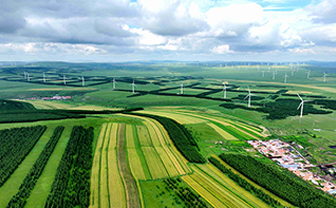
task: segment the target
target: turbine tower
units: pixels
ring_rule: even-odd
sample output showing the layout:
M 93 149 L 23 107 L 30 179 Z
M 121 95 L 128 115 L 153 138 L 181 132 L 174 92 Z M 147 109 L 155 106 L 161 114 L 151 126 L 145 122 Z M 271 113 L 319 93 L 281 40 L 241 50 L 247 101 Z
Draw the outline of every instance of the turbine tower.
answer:
M 224 82 L 223 90 L 222 91 L 224 92 L 224 96 L 223 99 L 226 99 L 226 91 L 227 87 Z
M 135 87 L 137 87 L 133 78 L 133 83 L 131 84 L 132 86 L 132 92 L 134 95 L 135 91 Z
M 297 94 L 301 101 L 301 102 L 298 107 L 297 109 L 298 111 L 301 106 L 301 109 L 300 118 L 302 118 L 303 112 L 303 108 L 304 102 L 310 102 L 313 100 L 303 100 L 299 94 Z
M 84 88 L 85 84 L 85 79 L 83 75 L 82 77 L 82 85 Z
M 328 76 L 324 71 L 323 73 L 323 77 L 322 75 L 323 81 L 324 82 L 326 82 L 326 77 Z
M 272 79 L 275 80 L 276 76 L 277 72 L 276 74 L 276 71 L 273 71 L 273 75 Z
M 27 77 L 27 81 L 30 81 L 30 77 L 28 72 L 26 73 L 27 75 L 26 74 Z
M 114 77 L 112 82 L 113 86 L 113 90 L 115 90 L 115 86 L 116 80 L 115 82 L 115 77 Z
M 250 107 L 251 101 L 251 96 L 255 95 L 253 94 L 252 94 L 248 86 L 248 94 L 244 99 L 244 101 L 247 97 L 248 99 L 248 107 Z
M 44 71 L 43 73 L 43 80 L 44 84 L 46 81 L 46 77 Z
M 181 93 L 179 94 L 183 94 L 183 81 L 181 84 Z
M 262 77 L 264 77 L 265 71 L 264 69 L 262 72 Z
M 24 70 L 24 79 L 27 79 L 27 74 Z
M 284 83 L 287 83 L 287 77 L 289 77 L 287 74 L 286 72 L 284 78 L 285 78 L 284 81 Z
M 309 70 L 305 73 L 307 73 L 307 79 L 311 78 L 310 77 L 310 70 Z
M 63 82 L 65 86 L 66 84 L 66 77 L 64 73 L 63 78 Z

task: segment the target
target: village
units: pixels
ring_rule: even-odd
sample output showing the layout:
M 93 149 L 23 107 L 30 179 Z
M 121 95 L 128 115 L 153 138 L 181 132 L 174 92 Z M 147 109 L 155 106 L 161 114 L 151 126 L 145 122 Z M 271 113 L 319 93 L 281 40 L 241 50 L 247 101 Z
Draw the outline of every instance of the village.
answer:
M 258 151 L 270 159 L 278 163 L 282 167 L 287 169 L 304 180 L 309 181 L 317 187 L 327 193 L 334 195 L 336 194 L 336 185 L 329 181 L 327 181 L 317 174 L 307 170 L 311 167 L 315 167 L 315 165 L 309 163 L 309 161 L 300 154 L 294 147 L 289 144 L 278 139 L 274 139 L 276 140 L 272 140 L 264 141 L 256 140 L 246 141 L 251 145 Z M 296 144 L 297 148 L 303 149 L 302 145 L 297 145 Z

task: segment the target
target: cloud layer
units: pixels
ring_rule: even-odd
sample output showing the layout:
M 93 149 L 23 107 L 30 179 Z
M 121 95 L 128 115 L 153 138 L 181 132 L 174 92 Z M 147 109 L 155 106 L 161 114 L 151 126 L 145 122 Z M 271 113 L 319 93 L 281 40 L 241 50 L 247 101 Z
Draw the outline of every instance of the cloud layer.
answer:
M 23 0 L 11 1 L 5 0 L 1 2 L 0 13 L 0 54 L 5 59 L 27 59 L 42 57 L 41 59 L 60 59 L 66 56 L 81 59 L 104 61 L 122 61 L 136 59 L 178 59 L 183 60 L 226 59 L 253 59 L 264 60 L 289 56 L 299 59 L 316 59 L 313 57 L 323 57 L 328 60 L 335 56 L 336 40 L 336 4 L 334 0 L 312 1 L 303 6 L 294 6 L 283 9 L 281 5 L 285 1 L 273 0 L 255 0 L 223 1 L 201 0 L 197 1 L 187 0 L 82 0 L 72 1 L 68 0 L 54 1 L 46 1 L 38 0 L 31 2 Z

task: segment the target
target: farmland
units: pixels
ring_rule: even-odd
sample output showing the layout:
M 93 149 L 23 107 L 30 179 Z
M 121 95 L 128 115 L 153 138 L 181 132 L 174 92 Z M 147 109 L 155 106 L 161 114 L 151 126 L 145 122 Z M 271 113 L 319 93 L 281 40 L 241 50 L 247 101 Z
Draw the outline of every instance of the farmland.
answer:
M 246 141 L 255 140 L 262 141 L 277 138 L 302 146 L 301 154 L 307 155 L 307 159 L 321 165 L 335 162 L 335 150 L 328 147 L 336 144 L 333 122 L 336 118 L 334 112 L 336 86 L 333 82 L 321 83 L 318 71 L 312 72 L 312 80 L 301 79 L 307 69 L 303 68 L 292 76 L 286 84 L 279 78 L 272 80 L 268 72 L 263 79 L 254 65 L 247 72 L 239 65 L 232 67 L 216 67 L 149 64 L 139 71 L 139 66 L 132 65 L 105 69 L 95 68 L 91 71 L 80 67 L 66 75 L 70 81 L 65 86 L 60 71 L 68 69 L 49 68 L 47 84 L 41 81 L 39 68 L 30 69 L 27 65 L 26 71 L 31 71 L 31 83 L 22 77 L 22 68 L 14 67 L 5 68 L 0 81 L 0 147 L 0 207 L 57 207 L 58 205 L 88 207 L 239 207 L 313 207 L 320 203 L 333 208 L 332 198 L 313 187 L 299 178 L 292 178 L 290 172 L 285 172 L 270 160 L 252 148 Z M 271 176 L 263 175 L 258 169 L 270 172 L 295 186 L 292 191 L 286 185 L 276 190 L 264 181 L 271 180 Z M 306 104 L 303 118 L 299 117 L 297 92 L 305 99 L 315 100 Z M 256 96 L 252 98 L 251 108 L 247 108 L 247 86 Z M 42 97 L 52 97 L 56 94 L 72 98 L 64 100 L 43 100 Z M 137 86 L 133 94 L 131 90 L 132 77 L 127 77 L 132 71 Z M 288 66 L 277 66 L 278 73 L 290 73 Z M 228 87 L 227 98 L 223 98 L 223 81 Z M 85 87 L 81 85 L 81 73 L 87 78 Z M 115 76 L 117 89 L 112 89 L 112 80 Z M 306 196 L 295 195 L 294 188 Z M 282 182 L 278 181 L 271 186 L 276 187 Z M 314 167 L 317 173 L 323 172 Z M 185 88 L 181 91 L 182 82 Z

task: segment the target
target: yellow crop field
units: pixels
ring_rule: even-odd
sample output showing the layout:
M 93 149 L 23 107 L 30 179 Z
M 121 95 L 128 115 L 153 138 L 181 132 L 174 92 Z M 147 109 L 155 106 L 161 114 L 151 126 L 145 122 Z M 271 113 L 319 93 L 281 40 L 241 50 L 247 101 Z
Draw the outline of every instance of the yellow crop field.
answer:
M 126 207 L 126 197 L 125 190 L 122 179 L 120 175 L 118 166 L 117 157 L 116 147 L 117 145 L 117 134 L 118 124 L 113 124 L 112 129 L 111 127 L 110 142 L 108 148 L 108 161 L 109 175 L 108 180 L 110 195 L 111 207 Z
M 152 143 L 147 129 L 146 126 L 141 126 L 137 125 L 137 128 L 138 138 L 140 142 L 141 146 L 152 146 Z
M 208 174 L 222 185 L 229 189 L 236 194 L 237 194 L 242 198 L 249 202 L 249 203 L 255 207 L 264 208 L 271 207 L 268 205 L 260 199 L 244 189 L 237 184 L 227 176 L 221 172 L 221 171 L 211 164 L 206 164 L 208 165 L 196 165 L 197 167 L 201 169 Z
M 157 153 L 153 147 L 143 147 L 141 148 L 143 152 L 151 174 L 153 179 L 156 179 L 168 177 L 167 171 L 166 170 L 160 158 Z
M 168 133 L 160 123 L 154 120 L 148 119 L 147 121 L 151 124 L 157 133 L 158 137 L 162 146 L 166 151 L 169 156 L 172 160 L 175 166 L 180 173 L 181 174 L 185 174 L 191 171 L 188 166 L 187 164 L 188 162 L 181 154 L 176 148 L 169 137 Z
M 129 148 L 135 148 L 134 138 L 132 137 L 134 137 L 133 134 L 133 129 L 132 125 L 128 124 L 126 126 L 126 147 Z
M 99 189 L 100 183 L 99 179 L 100 175 L 100 155 L 103 142 L 105 135 L 107 124 L 108 123 L 104 123 L 102 126 L 101 131 L 97 140 L 96 150 L 95 151 L 93 160 L 93 164 L 91 174 L 91 185 L 90 189 L 91 189 L 90 203 L 90 207 L 99 207 L 100 200 L 100 196 Z
M 127 149 L 128 153 L 128 159 L 130 167 L 131 170 L 135 178 L 139 180 L 146 180 L 150 178 L 146 178 L 142 165 L 136 150 L 134 149 Z
M 168 173 L 169 177 L 171 177 L 179 175 L 179 174 L 171 160 L 164 149 L 161 147 L 155 147 L 156 152 L 157 152 L 161 159 Z
M 219 127 L 212 123 L 207 123 L 207 125 L 214 129 L 217 133 L 218 133 L 226 140 L 238 140 L 237 138 L 230 134 L 225 131 Z
M 168 141 L 169 139 L 165 138 L 166 135 L 164 134 L 166 133 L 162 126 L 156 121 L 148 118 L 145 118 L 147 127 L 149 129 L 150 135 L 152 142 L 153 143 L 155 148 L 159 154 L 170 176 L 173 176 L 186 173 L 181 165 L 184 161 L 179 162 L 177 158 L 178 156 L 174 154 L 173 153 L 170 147 L 171 147 Z M 185 166 L 187 166 L 186 164 L 185 162 Z
M 112 123 L 109 123 L 107 127 L 103 143 L 102 145 L 100 163 L 100 205 L 103 207 L 110 207 L 109 187 L 108 180 L 108 175 L 109 175 L 108 171 L 109 169 L 107 160 L 108 148 L 110 140 L 110 135 L 111 131 Z
M 191 116 L 185 115 L 178 113 L 174 113 L 163 111 L 142 111 L 145 113 L 156 115 L 157 115 L 170 118 L 177 121 L 178 122 L 184 124 L 188 124 L 201 123 L 205 122 L 205 121 L 199 118 L 196 118 Z

